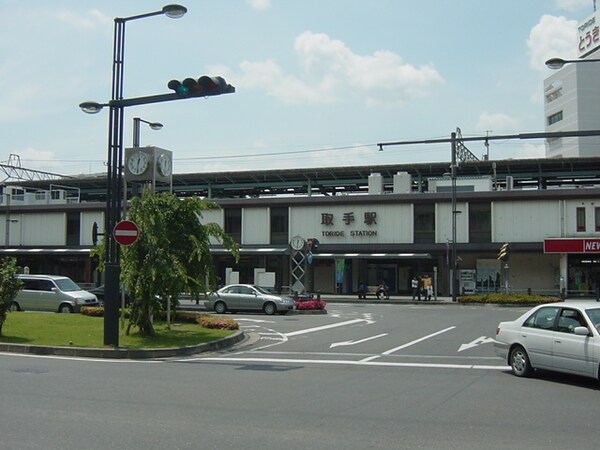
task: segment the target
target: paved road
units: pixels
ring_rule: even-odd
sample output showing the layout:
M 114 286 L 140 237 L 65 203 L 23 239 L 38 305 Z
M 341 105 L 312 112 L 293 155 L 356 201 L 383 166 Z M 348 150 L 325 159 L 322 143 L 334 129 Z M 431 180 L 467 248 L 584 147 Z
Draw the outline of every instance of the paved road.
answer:
M 45 358 L 7 354 L 0 354 L 0 448 L 30 449 L 113 448 L 150 449 L 176 448 L 315 449 L 482 449 L 595 448 L 597 431 L 594 422 L 598 402 L 596 381 L 545 373 L 534 379 L 515 379 L 494 355 L 490 342 L 498 321 L 517 316 L 521 309 L 451 305 L 335 305 L 329 305 L 329 314 L 321 316 L 294 316 L 233 315 L 252 338 L 229 350 L 187 358 L 149 361 L 118 361 Z

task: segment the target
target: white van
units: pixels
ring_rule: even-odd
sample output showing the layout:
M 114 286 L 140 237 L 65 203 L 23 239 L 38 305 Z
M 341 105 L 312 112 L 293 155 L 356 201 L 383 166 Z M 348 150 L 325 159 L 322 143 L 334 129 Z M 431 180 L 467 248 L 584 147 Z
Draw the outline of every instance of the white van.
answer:
M 24 310 L 37 311 L 49 311 L 63 313 L 79 312 L 82 306 L 98 306 L 98 300 L 95 295 L 87 291 L 83 290 L 69 278 L 64 276 L 44 275 L 18 275 L 17 277 L 24 283 L 13 302 L 12 310 L 20 311 Z

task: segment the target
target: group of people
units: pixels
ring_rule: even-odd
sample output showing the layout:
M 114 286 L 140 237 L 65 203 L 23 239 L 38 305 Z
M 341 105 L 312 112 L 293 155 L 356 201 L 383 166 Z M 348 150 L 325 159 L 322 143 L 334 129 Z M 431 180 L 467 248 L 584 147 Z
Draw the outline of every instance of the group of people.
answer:
M 414 276 L 411 281 L 412 297 L 413 302 L 415 300 L 421 301 L 422 297 L 425 300 L 431 300 L 433 293 L 433 286 L 432 281 L 430 277 L 426 275 L 418 277 Z

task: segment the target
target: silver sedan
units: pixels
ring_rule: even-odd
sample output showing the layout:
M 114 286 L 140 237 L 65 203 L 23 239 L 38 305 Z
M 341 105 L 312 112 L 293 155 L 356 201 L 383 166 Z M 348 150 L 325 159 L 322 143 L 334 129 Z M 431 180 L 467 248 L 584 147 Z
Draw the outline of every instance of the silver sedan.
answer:
M 275 295 L 266 289 L 261 287 L 247 284 L 232 284 L 224 287 L 215 292 L 210 293 L 205 304 L 206 308 L 222 314 L 228 311 L 261 311 L 268 315 L 277 313 L 284 314 L 294 309 L 294 298 L 287 296 Z
M 600 304 L 592 301 L 568 301 L 537 306 L 513 321 L 500 323 L 496 331 L 496 341 L 494 345 L 496 354 L 504 359 L 510 365 L 514 375 L 522 377 L 531 375 L 533 369 L 544 369 L 591 377 L 598 379 L 600 360 Z

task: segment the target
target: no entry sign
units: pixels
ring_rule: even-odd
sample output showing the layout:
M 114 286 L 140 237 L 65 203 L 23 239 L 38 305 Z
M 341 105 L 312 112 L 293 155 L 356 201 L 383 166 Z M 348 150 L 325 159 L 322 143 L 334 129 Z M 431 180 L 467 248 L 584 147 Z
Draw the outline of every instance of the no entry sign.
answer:
M 128 220 L 124 220 L 117 223 L 114 228 L 113 235 L 116 242 L 121 245 L 130 245 L 136 242 L 139 234 L 139 230 L 137 226 L 134 222 Z

